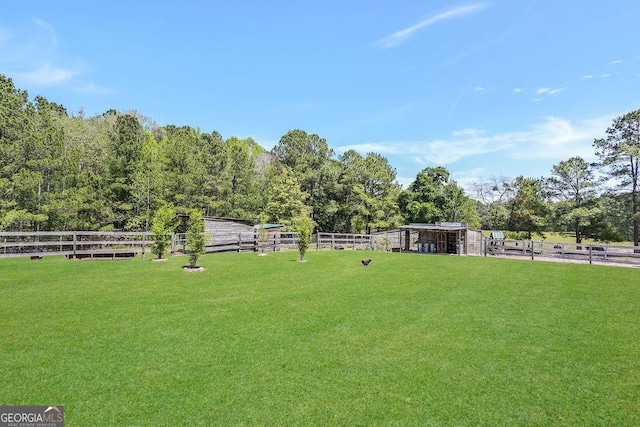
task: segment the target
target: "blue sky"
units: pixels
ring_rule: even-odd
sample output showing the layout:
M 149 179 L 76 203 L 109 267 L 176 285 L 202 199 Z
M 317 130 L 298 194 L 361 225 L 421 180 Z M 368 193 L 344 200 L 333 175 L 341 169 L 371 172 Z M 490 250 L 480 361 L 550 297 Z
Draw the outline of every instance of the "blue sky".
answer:
M 495 176 L 549 176 L 553 165 L 576 154 L 594 161 L 593 138 L 603 137 L 613 118 L 640 107 L 640 1 L 555 0 L 431 1 L 392 0 L 303 2 L 299 1 L 123 1 L 95 2 L 31 0 L 4 4 L 0 20 L 0 73 L 10 76 L 18 87 L 64 105 L 71 112 L 92 116 L 113 108 L 124 111 L 135 109 L 160 124 L 189 125 L 207 132 L 217 130 L 225 137 L 252 137 L 268 150 L 289 130 L 298 128 L 324 137 L 337 154 L 349 149 L 386 155 L 405 187 L 424 167 L 445 165 L 461 185 Z

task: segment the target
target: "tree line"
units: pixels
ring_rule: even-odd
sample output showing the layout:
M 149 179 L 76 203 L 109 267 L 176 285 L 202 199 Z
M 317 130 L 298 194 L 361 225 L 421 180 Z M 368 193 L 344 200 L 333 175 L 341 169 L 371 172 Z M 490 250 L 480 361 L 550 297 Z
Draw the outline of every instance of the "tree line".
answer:
M 474 183 L 472 198 L 452 179 L 448 170 L 442 166 L 423 169 L 404 191 L 396 180 L 396 172 L 384 156 L 372 152 L 363 156 L 352 149 L 337 156 L 322 137 L 296 128 L 284 134 L 272 150 L 266 150 L 251 138 L 224 137 L 215 130 L 209 133 L 190 126 L 161 125 L 135 111 L 122 112 L 113 110 L 87 118 L 82 112 L 70 115 L 64 107 L 41 96 L 30 99 L 27 91 L 15 87 L 11 79 L 0 74 L 0 230 L 116 230 L 149 231 L 154 214 L 164 207 L 187 213 L 197 209 L 202 215 L 254 219 L 262 223 L 277 223 L 291 227 L 300 217 L 309 217 L 318 231 L 362 233 L 391 229 L 407 222 L 465 221 L 474 227 L 509 229 L 530 233 L 547 230 L 574 230 L 580 235 L 597 235 L 609 238 L 637 236 L 637 168 L 632 176 L 627 162 L 634 159 L 640 143 L 628 135 L 634 129 L 608 129 L 607 138 L 593 142 L 602 161 L 597 167 L 575 157 L 554 167 L 552 178 L 492 178 Z M 615 178 L 623 191 L 601 190 L 601 178 Z M 621 118 L 621 125 L 639 122 L 636 111 Z

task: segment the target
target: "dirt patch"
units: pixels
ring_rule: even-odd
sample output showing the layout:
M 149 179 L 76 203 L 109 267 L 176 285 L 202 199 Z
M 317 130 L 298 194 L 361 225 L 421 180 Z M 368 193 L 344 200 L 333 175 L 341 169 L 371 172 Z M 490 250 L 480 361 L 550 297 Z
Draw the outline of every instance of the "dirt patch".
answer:
M 204 267 L 196 267 L 184 266 L 183 269 L 184 272 L 189 273 L 194 273 L 206 271 Z

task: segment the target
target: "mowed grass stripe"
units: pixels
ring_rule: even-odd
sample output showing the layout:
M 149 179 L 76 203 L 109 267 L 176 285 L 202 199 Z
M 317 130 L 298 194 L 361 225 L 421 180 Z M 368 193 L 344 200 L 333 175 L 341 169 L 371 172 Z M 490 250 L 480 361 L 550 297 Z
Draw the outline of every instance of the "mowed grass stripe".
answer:
M 65 404 L 67 425 L 600 425 L 640 425 L 640 273 L 635 269 L 485 258 L 345 251 L 307 253 L 307 263 L 297 263 L 295 253 L 206 255 L 200 259 L 207 271 L 189 275 L 180 270 L 187 258 L 177 256 L 161 264 L 139 259 L 131 261 L 70 261 L 55 257 L 36 262 L 25 259 L 0 259 L 0 345 L 1 405 Z M 368 267 L 359 263 L 361 258 L 374 259 Z

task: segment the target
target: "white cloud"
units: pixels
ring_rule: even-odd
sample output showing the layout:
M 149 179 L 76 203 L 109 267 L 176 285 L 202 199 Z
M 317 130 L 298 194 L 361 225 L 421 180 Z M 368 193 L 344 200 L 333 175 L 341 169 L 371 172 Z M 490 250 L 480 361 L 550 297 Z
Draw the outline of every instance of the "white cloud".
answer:
M 65 51 L 63 44 L 58 38 L 54 27 L 41 19 L 35 18 L 27 24 L 27 28 L 16 32 L 8 28 L 0 27 L 0 69 L 10 70 L 9 74 L 15 79 L 17 84 L 22 85 L 49 86 L 63 86 L 74 91 L 98 94 L 110 93 L 110 90 L 85 77 L 87 68 L 83 60 L 70 53 Z M 9 39 L 11 43 L 6 43 Z
M 522 93 L 525 91 L 521 88 L 515 88 L 514 87 L 513 92 L 517 94 Z
M 509 138 L 514 144 L 509 154 L 512 158 L 523 159 L 541 158 L 562 160 L 574 156 L 580 156 L 586 159 L 594 159 L 595 157 L 592 145 L 594 139 L 602 135 L 616 115 L 608 115 L 601 117 L 577 121 L 556 117 L 546 117 L 543 121 L 532 126 L 528 130 L 507 134 Z
M 609 65 L 618 65 L 624 63 L 624 61 L 622 60 L 614 60 L 609 63 Z
M 80 73 L 76 70 L 58 68 L 50 64 L 45 63 L 32 72 L 20 73 L 16 76 L 21 80 L 31 84 L 45 86 L 51 86 L 69 83 L 69 81 Z
M 465 129 L 458 131 L 454 131 L 452 132 L 452 136 L 457 137 L 467 136 L 472 137 L 470 136 L 476 137 L 486 132 L 483 130 L 481 130 L 473 128 L 465 128 Z
M 566 87 L 562 87 L 562 88 L 553 89 L 548 92 L 549 95 L 555 95 L 567 89 Z
M 336 151 L 341 152 L 352 149 L 361 153 L 376 152 L 382 154 L 401 156 L 423 165 L 449 165 L 466 158 L 492 153 L 501 154 L 501 157 L 522 160 L 544 159 L 563 160 L 573 156 L 580 156 L 586 159 L 594 159 L 593 140 L 603 135 L 607 127 L 617 115 L 611 115 L 576 121 L 558 117 L 548 117 L 524 130 L 491 134 L 487 131 L 471 128 L 453 132 L 450 138 L 420 141 L 391 141 L 350 145 L 336 148 Z
M 536 90 L 536 95 L 552 96 L 556 95 L 562 92 L 567 89 L 567 87 L 555 88 L 542 87 Z M 539 102 L 545 99 L 541 96 L 538 97 L 534 98 L 534 101 Z
M 58 46 L 58 39 L 55 30 L 53 26 L 40 19 L 35 18 L 33 21 L 40 29 L 44 30 L 47 36 L 46 38 L 52 49 L 56 49 Z
M 583 76 L 582 75 L 582 79 L 590 79 L 594 78 L 594 75 L 590 74 L 588 74 Z
M 423 20 L 413 26 L 400 30 L 373 43 L 372 45 L 385 49 L 394 47 L 404 42 L 416 32 L 421 29 L 432 25 L 438 22 L 473 13 L 485 8 L 484 4 L 478 3 L 455 7 L 447 10 Z
M 485 91 L 485 88 L 481 86 L 478 86 L 474 88 L 473 91 L 481 93 Z

